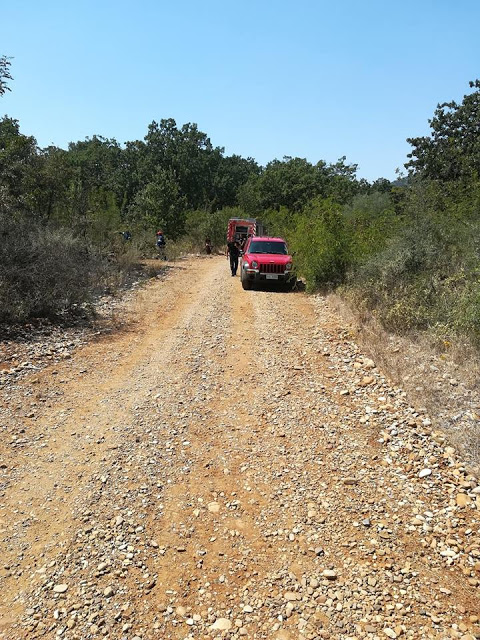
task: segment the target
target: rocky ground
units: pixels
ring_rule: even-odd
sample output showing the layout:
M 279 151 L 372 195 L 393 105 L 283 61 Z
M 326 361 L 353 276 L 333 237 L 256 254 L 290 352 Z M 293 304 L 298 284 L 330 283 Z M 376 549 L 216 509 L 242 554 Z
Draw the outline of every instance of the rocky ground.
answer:
M 389 379 L 393 380 L 407 392 L 410 402 L 432 416 L 433 422 L 462 452 L 463 459 L 476 475 L 480 475 L 480 362 L 478 352 L 457 338 L 453 344 L 444 339 L 440 345 L 438 337 L 433 345 L 431 337 L 427 333 L 413 337 L 388 334 L 372 316 L 360 320 L 338 296 L 331 295 L 328 299 L 334 308 L 343 317 L 345 324 L 349 326 L 356 341 L 363 345 L 374 358 L 378 367 L 388 372 Z
M 324 298 L 270 291 L 242 291 L 238 278 L 231 278 L 224 258 L 178 262 L 165 281 L 155 280 L 128 302 L 129 319 L 120 330 L 66 351 L 69 356 L 4 374 L 0 426 L 0 591 L 0 638 L 121 638 L 125 640 L 219 638 L 311 639 L 322 638 L 480 638 L 480 486 L 444 436 L 431 427 L 436 418 L 413 406 L 404 391 L 394 387 L 352 339 L 352 334 Z

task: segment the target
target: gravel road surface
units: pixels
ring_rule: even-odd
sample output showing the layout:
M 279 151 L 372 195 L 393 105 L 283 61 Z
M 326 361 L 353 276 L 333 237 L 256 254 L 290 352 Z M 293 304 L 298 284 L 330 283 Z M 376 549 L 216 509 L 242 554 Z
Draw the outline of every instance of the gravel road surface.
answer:
M 480 486 L 442 435 L 431 430 L 430 417 L 411 406 L 405 393 L 391 384 L 355 343 L 351 333 L 322 297 L 272 291 L 242 291 L 239 278 L 231 278 L 226 261 L 217 257 L 177 262 L 165 280 L 152 281 L 128 302 L 128 321 L 121 331 L 77 347 L 68 358 L 13 380 L 2 377 L 0 413 L 0 639 L 121 639 L 125 640 L 243 638 L 281 640 L 387 638 L 480 638 Z

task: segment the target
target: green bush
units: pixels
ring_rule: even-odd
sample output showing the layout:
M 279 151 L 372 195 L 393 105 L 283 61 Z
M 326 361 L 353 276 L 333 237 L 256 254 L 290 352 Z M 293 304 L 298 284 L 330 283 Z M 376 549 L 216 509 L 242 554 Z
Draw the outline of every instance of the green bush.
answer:
M 189 240 L 191 249 L 199 252 L 203 252 L 206 237 L 210 238 L 214 249 L 219 249 L 225 247 L 228 219 L 235 217 L 245 217 L 245 213 L 240 209 L 236 207 L 228 207 L 214 212 L 199 210 L 188 212 L 186 220 L 186 236 Z
M 341 213 L 340 207 L 329 200 L 315 200 L 304 209 L 301 214 L 297 216 L 295 230 L 291 236 L 291 248 L 295 253 L 295 260 L 298 273 L 306 279 L 308 290 L 314 290 L 318 288 L 337 284 L 343 281 L 349 261 L 349 252 L 350 242 Z
M 400 224 L 400 219 L 396 212 L 390 193 L 382 192 L 373 192 L 373 193 L 357 195 L 349 204 L 344 206 L 342 211 L 345 223 L 351 239 L 350 250 L 350 257 L 353 265 L 365 263 L 371 257 L 387 246 L 388 239 L 394 236 Z
M 425 181 L 411 185 L 405 195 L 402 206 L 402 215 L 393 219 L 391 228 L 386 230 L 384 242 L 379 241 L 377 252 L 364 252 L 357 259 L 348 276 L 344 294 L 352 300 L 356 307 L 374 313 L 387 329 L 400 333 L 415 330 L 428 331 L 435 335 L 441 335 L 446 339 L 459 335 L 476 344 L 480 344 L 480 290 L 478 285 L 480 270 L 480 223 L 477 219 L 480 186 L 476 183 L 447 185 Z

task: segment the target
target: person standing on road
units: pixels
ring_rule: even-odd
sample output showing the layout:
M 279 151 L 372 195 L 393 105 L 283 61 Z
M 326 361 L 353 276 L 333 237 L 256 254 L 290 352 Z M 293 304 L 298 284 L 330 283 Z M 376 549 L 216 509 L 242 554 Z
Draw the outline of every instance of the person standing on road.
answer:
M 238 242 L 232 240 L 232 242 L 227 243 L 226 257 L 230 259 L 230 265 L 232 277 L 235 276 L 238 268 L 238 264 L 240 252 L 240 248 Z
M 156 234 L 156 247 L 157 245 L 158 254 L 161 259 L 166 260 L 166 251 L 165 253 L 166 246 L 166 242 L 165 237 L 163 233 L 163 231 L 159 230 Z

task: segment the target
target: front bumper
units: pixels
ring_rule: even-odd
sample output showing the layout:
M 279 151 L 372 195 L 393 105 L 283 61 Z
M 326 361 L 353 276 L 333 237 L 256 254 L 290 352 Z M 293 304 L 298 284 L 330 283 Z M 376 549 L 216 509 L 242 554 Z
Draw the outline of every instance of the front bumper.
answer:
M 255 282 L 272 282 L 270 283 L 280 282 L 282 283 L 289 282 L 294 279 L 294 275 L 292 270 L 286 271 L 282 273 L 263 273 L 258 269 L 254 269 L 250 268 L 243 268 L 244 276 L 248 281 Z

